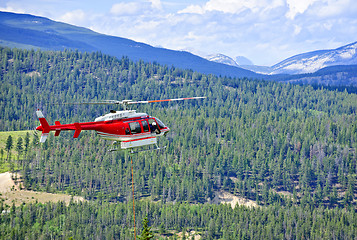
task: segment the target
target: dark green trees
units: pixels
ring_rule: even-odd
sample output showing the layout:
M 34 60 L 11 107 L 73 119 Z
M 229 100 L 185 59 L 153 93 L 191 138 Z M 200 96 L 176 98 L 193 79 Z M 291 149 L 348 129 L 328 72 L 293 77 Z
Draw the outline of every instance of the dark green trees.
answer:
M 7 162 L 9 159 L 10 151 L 13 147 L 13 140 L 11 135 L 9 135 L 6 141 L 5 149 L 7 150 L 7 160 L 6 158 Z
M 147 216 L 143 219 L 142 226 L 143 224 L 142 229 L 142 231 L 140 235 L 138 237 L 139 240 L 149 240 L 154 238 L 154 236 L 151 231 L 151 227 L 148 226 L 148 220 Z

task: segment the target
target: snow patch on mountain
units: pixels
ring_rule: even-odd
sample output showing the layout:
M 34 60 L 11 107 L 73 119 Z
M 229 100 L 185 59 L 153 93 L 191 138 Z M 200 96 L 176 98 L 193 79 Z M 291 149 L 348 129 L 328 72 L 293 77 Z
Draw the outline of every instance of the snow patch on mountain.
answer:
M 221 54 L 212 54 L 205 57 L 207 60 L 220 63 L 232 66 L 239 67 L 239 65 L 231 58 L 225 55 Z
M 284 69 L 288 71 L 294 72 L 295 71 L 299 71 L 299 73 L 309 73 L 314 72 L 318 70 L 327 66 L 329 65 L 325 64 L 331 60 L 329 57 L 326 57 L 320 58 L 317 56 L 313 56 L 315 57 L 303 59 L 299 61 L 296 61 L 284 66 Z M 276 71 L 274 68 L 273 72 Z
M 347 50 L 340 53 L 340 57 L 344 59 L 349 59 L 353 57 L 356 53 L 356 49 L 347 49 Z

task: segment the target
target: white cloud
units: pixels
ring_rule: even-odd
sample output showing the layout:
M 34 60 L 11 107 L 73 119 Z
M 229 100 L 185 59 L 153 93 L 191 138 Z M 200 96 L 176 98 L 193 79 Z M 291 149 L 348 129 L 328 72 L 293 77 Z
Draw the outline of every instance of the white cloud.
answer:
M 23 9 L 15 7 L 15 8 L 11 6 L 7 5 L 7 6 L 3 8 L 1 7 L 0 6 L 0 11 L 11 12 L 16 13 L 20 13 L 22 14 L 27 12 Z
M 351 0 L 286 0 L 289 10 L 286 14 L 286 18 L 293 19 L 298 15 L 304 14 L 320 18 L 339 16 L 345 17 L 347 12 L 348 15 L 355 14 L 357 9 L 357 5 Z
M 162 10 L 162 5 L 160 0 L 148 0 L 144 2 L 135 1 L 129 2 L 122 2 L 114 4 L 111 8 L 110 11 L 113 15 L 122 16 L 130 16 L 130 15 L 134 16 L 146 14 L 149 12 L 156 12 L 154 11 Z
M 297 14 L 303 14 L 310 6 L 314 4 L 314 2 L 315 2 L 320 0 L 287 0 L 287 4 L 289 8 L 289 10 L 286 15 L 287 18 L 294 19 Z
M 251 12 L 256 13 L 260 11 L 268 10 L 279 7 L 284 6 L 284 0 L 210 0 L 201 6 L 199 5 L 189 5 L 184 9 L 179 12 L 182 13 L 193 13 L 202 14 L 206 13 L 210 11 L 215 11 L 232 14 L 238 14 L 246 10 L 250 10 Z
M 227 13 L 238 13 L 247 8 L 246 4 L 247 5 L 253 5 L 256 0 L 252 0 L 250 4 L 248 0 L 241 0 L 237 1 L 231 0 L 226 1 L 218 0 L 210 0 L 204 5 L 202 7 L 198 5 L 191 5 L 186 8 L 180 12 L 191 13 L 195 13 L 202 14 L 207 12 L 208 11 L 217 11 Z
M 351 0 L 325 0 L 317 10 L 316 8 L 316 14 L 320 17 L 326 17 L 337 16 L 350 11 L 356 10 L 356 6 L 355 2 L 351 2 Z
M 212 0 L 208 2 L 207 2 L 205 6 L 205 10 L 208 11 L 219 11 L 225 13 L 229 13 L 236 14 L 241 12 L 247 9 L 253 10 L 258 7 L 257 0 L 242 0 L 236 1 L 232 0 L 228 1 L 216 0 Z
M 88 17 L 86 14 L 83 10 L 79 9 L 73 11 L 65 13 L 64 15 L 60 16 L 59 20 L 64 22 L 73 24 L 78 25 L 84 24 L 85 20 L 86 22 Z
M 302 30 L 301 26 L 297 25 L 294 25 L 294 35 L 298 35 L 301 31 Z
M 201 14 L 205 13 L 205 12 L 204 8 L 198 5 L 189 5 L 189 6 L 182 10 L 178 11 L 178 13 L 186 13 Z
M 151 4 L 152 8 L 157 9 L 162 9 L 162 5 L 160 0 L 150 0 L 148 1 L 152 3 Z
M 138 2 L 131 2 L 127 3 L 122 2 L 114 4 L 110 10 L 111 13 L 115 15 L 134 15 L 138 14 L 143 11 L 144 8 L 143 5 Z

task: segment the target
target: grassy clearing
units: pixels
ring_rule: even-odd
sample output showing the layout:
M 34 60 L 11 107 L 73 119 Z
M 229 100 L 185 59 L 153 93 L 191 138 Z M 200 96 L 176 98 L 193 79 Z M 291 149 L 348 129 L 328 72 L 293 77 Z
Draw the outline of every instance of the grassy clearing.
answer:
M 21 137 L 24 139 L 26 135 L 26 133 L 28 133 L 30 134 L 30 138 L 32 141 L 32 130 L 25 130 L 21 131 L 8 131 L 0 132 L 0 150 L 1 148 L 5 150 L 5 147 L 8 136 L 11 135 L 13 139 L 13 146 L 14 148 L 16 144 L 19 137 Z M 16 152 L 13 147 L 12 151 L 15 153 L 17 153 Z
M 14 202 L 16 206 L 20 206 L 23 203 L 31 203 L 38 202 L 42 203 L 64 201 L 67 205 L 72 199 L 75 201 L 85 201 L 83 197 L 76 196 L 72 196 L 67 194 L 58 194 L 43 192 L 39 192 L 31 191 L 23 189 L 23 182 L 21 176 L 22 175 L 10 173 L 0 173 L 0 203 L 2 200 L 7 210 Z
M 64 201 L 67 205 L 71 201 L 72 197 L 75 202 L 81 201 L 85 201 L 83 197 L 71 196 L 72 195 L 62 194 L 56 194 L 44 192 L 39 192 L 24 190 L 14 190 L 12 191 L 7 192 L 3 193 L 0 193 L 0 202 L 2 198 L 3 199 L 5 206 L 11 206 L 13 202 L 14 202 L 16 206 L 20 206 L 23 203 L 33 203 L 37 202 L 41 203 L 52 202 Z
M 30 130 L 26 130 L 22 131 L 10 131 L 0 132 L 0 173 L 2 173 L 10 171 L 12 169 L 17 171 L 17 167 L 15 162 L 14 159 L 18 159 L 18 154 L 16 150 L 16 148 L 17 142 L 20 136 L 23 140 L 23 149 L 24 147 L 24 140 L 27 133 L 31 134 L 30 135 L 30 139 L 32 142 L 32 131 Z M 6 159 L 8 154 L 6 148 L 5 150 L 7 138 L 11 135 L 13 141 L 12 148 L 10 152 L 11 156 L 11 161 L 7 162 Z M 22 155 L 20 158 L 21 159 Z M 13 166 L 10 165 L 12 164 Z
M 0 161 L 0 173 L 9 172 L 11 169 L 11 164 L 7 162 Z

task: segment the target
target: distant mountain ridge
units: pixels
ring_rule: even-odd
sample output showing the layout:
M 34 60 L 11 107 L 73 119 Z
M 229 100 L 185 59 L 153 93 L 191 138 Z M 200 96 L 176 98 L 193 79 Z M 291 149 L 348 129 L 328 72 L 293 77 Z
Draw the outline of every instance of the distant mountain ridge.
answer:
M 329 50 L 322 50 L 310 52 L 305 53 L 293 56 L 273 66 L 270 74 L 295 74 L 312 73 L 317 71 L 323 68 L 332 66 L 341 65 L 357 65 L 357 42 L 355 42 L 335 49 Z
M 264 76 L 245 69 L 224 64 L 209 61 L 200 57 L 184 51 L 177 51 L 161 48 L 153 47 L 147 44 L 133 41 L 128 39 L 100 34 L 88 29 L 50 20 L 46 18 L 25 14 L 19 14 L 0 11 L 0 45 L 12 47 L 31 48 L 36 48 L 44 50 L 61 50 L 68 49 L 91 52 L 96 51 L 100 51 L 103 53 L 118 57 L 127 56 L 132 60 L 136 61 L 141 60 L 148 62 L 156 62 L 170 67 L 173 66 L 185 69 L 191 69 L 206 74 L 212 74 L 233 77 L 245 77 L 262 79 Z
M 205 58 L 209 60 L 234 66 L 238 66 L 245 69 L 261 74 L 267 74 L 271 75 L 280 74 L 287 74 L 292 75 L 299 74 L 312 73 L 324 68 L 332 66 L 357 65 L 357 42 L 356 42 L 334 49 L 328 50 L 321 50 L 304 53 L 293 56 L 282 61 L 272 66 L 259 66 L 251 64 L 240 64 L 236 61 L 229 57 L 222 54 L 212 54 Z

